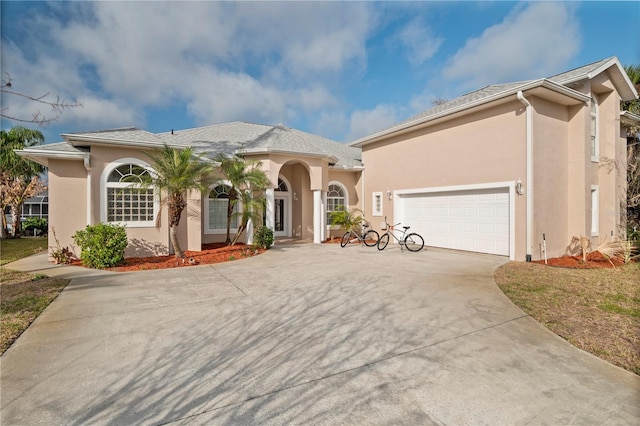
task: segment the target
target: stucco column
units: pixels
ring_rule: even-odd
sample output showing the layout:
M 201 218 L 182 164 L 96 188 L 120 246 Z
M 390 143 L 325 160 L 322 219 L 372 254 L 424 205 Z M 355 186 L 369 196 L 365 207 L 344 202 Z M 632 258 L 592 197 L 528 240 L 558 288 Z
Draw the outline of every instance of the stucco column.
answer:
M 274 188 L 269 188 L 265 190 L 266 204 L 266 226 L 275 232 L 275 197 Z
M 321 214 L 322 220 L 321 231 L 322 229 L 321 238 L 321 242 L 326 240 L 327 238 L 327 225 L 326 220 L 327 214 L 326 216 L 327 196 L 327 191 L 322 191 L 322 209 Z
M 253 232 L 254 234 L 253 220 L 249 218 L 247 225 L 246 232 L 245 230 L 246 236 L 246 244 L 248 245 L 252 245 L 253 243 Z
M 323 228 L 325 223 L 323 211 L 324 211 L 324 207 L 322 197 L 322 190 L 314 190 L 313 193 L 314 206 L 313 211 L 314 233 L 314 243 L 318 244 L 322 243 Z

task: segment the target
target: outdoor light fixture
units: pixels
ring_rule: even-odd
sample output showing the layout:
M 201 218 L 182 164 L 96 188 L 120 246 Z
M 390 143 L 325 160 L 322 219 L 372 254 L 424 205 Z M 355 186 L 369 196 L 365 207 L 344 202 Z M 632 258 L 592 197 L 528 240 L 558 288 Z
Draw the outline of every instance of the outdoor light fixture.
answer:
M 298 196 L 296 192 L 293 192 L 293 199 L 294 201 L 298 201 Z
M 524 191 L 523 190 L 522 182 L 519 180 L 516 181 L 515 189 L 517 194 L 519 195 L 523 195 Z
M 392 200 L 392 193 L 389 189 L 387 192 L 387 196 L 389 200 Z

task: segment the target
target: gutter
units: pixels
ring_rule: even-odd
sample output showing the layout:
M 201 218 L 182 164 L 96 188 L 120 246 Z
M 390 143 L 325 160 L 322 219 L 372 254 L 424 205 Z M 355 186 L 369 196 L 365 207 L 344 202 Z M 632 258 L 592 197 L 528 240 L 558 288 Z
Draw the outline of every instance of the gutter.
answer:
M 526 108 L 526 261 L 531 263 L 532 257 L 532 230 L 533 208 L 533 157 L 532 134 L 532 105 L 524 96 L 521 90 L 517 92 L 517 98 Z

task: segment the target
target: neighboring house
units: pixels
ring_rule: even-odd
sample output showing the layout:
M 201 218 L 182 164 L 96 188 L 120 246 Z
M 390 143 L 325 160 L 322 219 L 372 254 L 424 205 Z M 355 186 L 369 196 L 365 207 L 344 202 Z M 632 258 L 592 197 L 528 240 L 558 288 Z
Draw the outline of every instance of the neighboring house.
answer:
M 72 235 L 87 224 L 110 222 L 126 224 L 130 243 L 127 255 L 164 254 L 170 252 L 166 211 L 156 227 L 155 219 L 162 206 L 153 191 L 134 191 L 121 179 L 154 167 L 145 152 L 167 145 L 178 148 L 192 146 L 194 150 L 213 159 L 218 153 L 237 153 L 261 161 L 272 185 L 266 192 L 267 205 L 264 221 L 280 237 L 307 239 L 320 244 L 328 235 L 329 212 L 341 206 L 361 209 L 377 229 L 386 216 L 390 223 L 402 222 L 423 235 L 427 245 L 503 255 L 516 260 L 541 259 L 544 237 L 548 256 L 563 255 L 573 236 L 588 236 L 595 245 L 605 237 L 618 236 L 625 204 L 626 134 L 621 124 L 620 101 L 638 97 L 617 58 L 610 58 L 546 79 L 489 86 L 443 104 L 385 130 L 347 145 L 279 125 L 271 126 L 238 122 L 158 134 L 132 128 L 62 135 L 65 142 L 23 149 L 17 153 L 49 167 L 49 223 L 63 247 L 72 245 Z M 215 185 L 206 193 L 189 193 L 187 215 L 181 220 L 180 241 L 187 250 L 200 250 L 203 243 L 225 240 L 225 185 Z M 638 119 L 634 116 L 624 115 L 625 121 Z
M 30 217 L 48 219 L 48 191 L 45 191 L 35 196 L 27 199 L 23 204 L 22 209 L 21 220 L 23 221 Z M 8 205 L 5 209 L 5 213 L 9 230 L 12 230 L 13 217 L 11 213 L 11 207 Z

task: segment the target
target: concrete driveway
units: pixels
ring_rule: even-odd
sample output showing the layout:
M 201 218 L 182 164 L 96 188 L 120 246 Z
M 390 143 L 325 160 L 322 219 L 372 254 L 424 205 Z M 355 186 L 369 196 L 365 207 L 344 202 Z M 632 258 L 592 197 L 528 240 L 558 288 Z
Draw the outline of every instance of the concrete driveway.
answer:
M 277 247 L 256 257 L 223 264 L 121 274 L 91 272 L 78 268 L 49 268 L 49 275 L 71 273 L 76 278 L 2 358 L 1 425 L 66 424 L 117 425 L 148 424 L 392 424 L 401 425 L 637 424 L 640 417 L 640 378 L 575 348 L 545 329 L 513 305 L 494 284 L 493 272 L 505 258 L 434 250 L 406 254 L 394 246 L 384 251 L 356 246 L 342 249 L 337 245 L 299 245 Z M 39 269 L 37 256 L 11 266 L 17 269 Z

